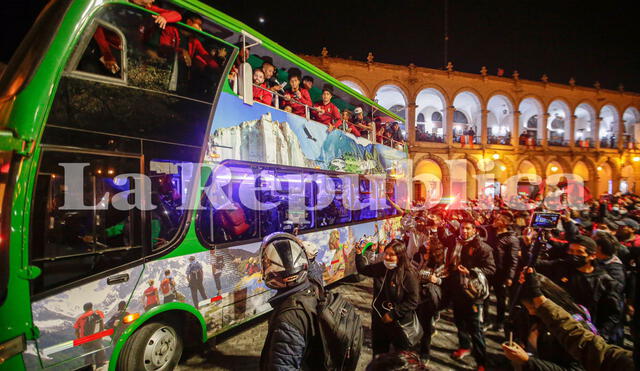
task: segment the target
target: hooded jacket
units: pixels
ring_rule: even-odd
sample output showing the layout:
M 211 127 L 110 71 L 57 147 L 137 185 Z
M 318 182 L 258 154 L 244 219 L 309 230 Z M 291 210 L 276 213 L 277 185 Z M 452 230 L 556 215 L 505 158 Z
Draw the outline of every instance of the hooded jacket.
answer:
M 489 236 L 487 243 L 491 246 L 496 269 L 494 280 L 504 280 L 509 279 L 513 280 L 515 275 L 520 253 L 520 242 L 513 230 L 498 234 L 493 227 L 489 232 Z

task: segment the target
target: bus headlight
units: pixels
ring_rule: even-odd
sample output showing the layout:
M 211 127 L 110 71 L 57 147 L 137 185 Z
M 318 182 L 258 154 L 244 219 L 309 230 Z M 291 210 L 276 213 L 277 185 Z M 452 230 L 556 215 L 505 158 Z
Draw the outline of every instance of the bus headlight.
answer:
M 24 335 L 16 337 L 5 342 L 0 345 L 0 364 L 4 363 L 7 360 L 12 357 L 25 351 L 26 349 L 26 341 Z

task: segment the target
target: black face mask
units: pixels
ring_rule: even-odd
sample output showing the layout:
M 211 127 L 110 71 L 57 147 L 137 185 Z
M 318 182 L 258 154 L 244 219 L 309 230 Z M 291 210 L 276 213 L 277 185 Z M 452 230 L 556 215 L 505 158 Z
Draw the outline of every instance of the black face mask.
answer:
M 564 260 L 567 264 L 576 269 L 581 267 L 587 264 L 587 259 L 585 256 L 575 255 L 567 255 Z

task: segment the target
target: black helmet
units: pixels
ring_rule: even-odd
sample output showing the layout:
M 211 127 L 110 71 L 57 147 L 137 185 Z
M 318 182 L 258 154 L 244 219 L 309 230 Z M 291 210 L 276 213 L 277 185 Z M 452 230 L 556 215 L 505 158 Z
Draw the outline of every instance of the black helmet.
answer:
M 301 241 L 292 234 L 277 232 L 269 235 L 264 239 L 261 248 L 262 275 L 267 287 L 274 289 L 283 289 L 295 287 L 307 281 L 308 266 L 309 262 Z

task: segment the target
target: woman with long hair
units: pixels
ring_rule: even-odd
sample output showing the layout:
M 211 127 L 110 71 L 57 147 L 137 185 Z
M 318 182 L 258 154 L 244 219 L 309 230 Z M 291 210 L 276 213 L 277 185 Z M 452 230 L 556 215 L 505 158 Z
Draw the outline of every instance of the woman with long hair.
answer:
M 407 346 L 399 340 L 399 323 L 412 316 L 419 303 L 419 287 L 417 277 L 407 257 L 406 246 L 402 241 L 394 239 L 385 246 L 383 260 L 372 264 L 367 265 L 366 260 L 362 255 L 362 247 L 356 247 L 356 265 L 358 273 L 374 278 L 374 299 L 372 305 L 372 349 L 374 355 L 389 352 L 389 346 L 393 343 L 396 350 L 404 350 Z

